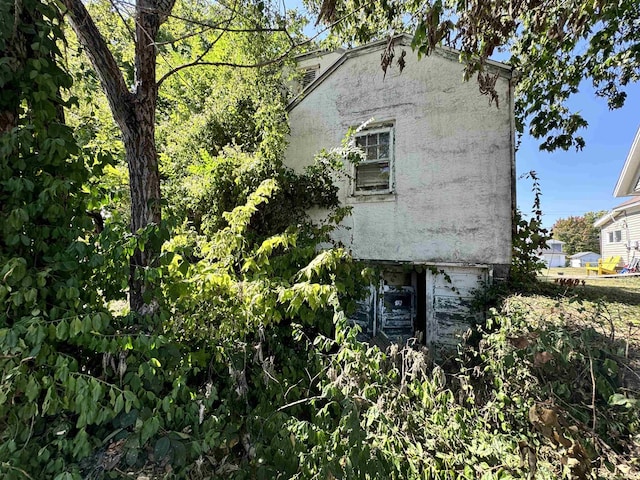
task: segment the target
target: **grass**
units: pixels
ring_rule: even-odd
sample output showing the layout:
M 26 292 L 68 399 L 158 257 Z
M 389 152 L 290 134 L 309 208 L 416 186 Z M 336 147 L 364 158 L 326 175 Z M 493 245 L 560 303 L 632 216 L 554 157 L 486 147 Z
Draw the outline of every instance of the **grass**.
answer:
M 580 284 L 574 287 L 569 287 L 555 284 L 554 280 L 562 278 L 576 278 L 584 275 L 584 269 L 569 268 L 553 268 L 542 271 L 539 277 L 541 281 L 539 291 L 531 294 L 535 310 L 540 308 L 547 309 L 560 301 L 567 307 L 572 304 L 576 307 L 573 315 L 585 319 L 585 317 L 599 317 L 608 322 L 612 322 L 614 328 L 619 331 L 625 331 L 630 334 L 640 342 L 640 311 L 640 276 L 605 278 L 594 276 L 584 279 L 584 285 Z
M 584 269 L 569 268 L 552 268 L 541 273 L 538 284 L 529 291 L 512 295 L 506 299 L 506 307 L 518 308 L 527 312 L 527 317 L 532 324 L 550 323 L 562 324 L 578 333 L 584 328 L 593 327 L 605 340 L 621 346 L 621 355 L 626 358 L 628 369 L 625 383 L 635 391 L 640 391 L 640 276 L 632 277 L 600 278 L 585 279 L 585 283 L 570 287 L 553 282 L 558 278 L 570 278 L 575 271 L 584 272 Z
M 567 268 L 554 268 L 542 271 L 537 283 L 525 290 L 508 295 L 501 304 L 502 314 L 520 328 L 506 338 L 510 343 L 521 351 L 520 356 L 530 367 L 530 373 L 536 378 L 538 390 L 532 396 L 539 405 L 552 405 L 566 424 L 581 432 L 583 445 L 590 445 L 590 467 L 595 477 L 581 476 L 572 478 L 609 478 L 640 479 L 640 437 L 636 402 L 628 417 L 621 416 L 622 409 L 611 402 L 614 397 L 608 389 L 610 385 L 615 393 L 634 400 L 640 398 L 640 277 L 585 278 L 576 285 L 562 285 L 553 281 L 562 278 L 584 278 L 585 269 Z M 558 450 L 551 439 L 550 443 L 538 447 L 538 455 L 553 464 L 559 455 L 566 455 Z M 615 362 L 616 368 L 608 371 L 602 367 L 608 362 Z M 604 467 L 607 462 L 613 462 L 614 468 Z M 523 392 L 527 383 L 518 385 Z M 615 448 L 617 453 L 607 457 Z M 510 381 L 519 382 L 513 376 Z

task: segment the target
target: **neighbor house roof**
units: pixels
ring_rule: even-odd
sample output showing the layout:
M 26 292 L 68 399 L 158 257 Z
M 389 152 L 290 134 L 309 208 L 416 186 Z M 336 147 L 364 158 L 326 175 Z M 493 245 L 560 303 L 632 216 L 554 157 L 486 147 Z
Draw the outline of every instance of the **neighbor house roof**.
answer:
M 302 101 L 308 94 L 314 90 L 339 68 L 343 64 L 350 58 L 371 52 L 385 47 L 388 43 L 389 39 L 384 39 L 346 50 L 340 49 L 339 51 L 343 53 L 334 63 L 327 68 L 312 82 L 305 87 L 287 106 L 287 110 L 290 111 Z M 511 79 L 513 71 L 512 67 L 503 63 L 492 60 L 485 60 L 486 65 L 493 68 L 503 76 Z M 434 53 L 451 59 L 459 62 L 459 52 L 453 48 L 442 46 L 438 46 L 434 49 Z M 394 45 L 411 46 L 412 36 L 408 34 L 400 34 L 394 37 Z M 316 51 L 301 55 L 302 56 L 310 56 L 329 53 Z
M 639 127 L 616 185 L 614 192 L 614 197 L 622 197 L 630 195 L 640 195 L 640 127 Z
M 633 197 L 626 200 L 614 208 L 605 215 L 596 221 L 594 224 L 595 227 L 601 227 L 605 225 L 609 222 L 614 221 L 616 216 L 621 213 L 626 211 L 640 207 L 640 196 L 636 196 L 638 197 Z
M 567 256 L 565 252 L 557 251 L 550 249 L 539 250 L 539 255 L 563 256 Z
M 582 252 L 578 252 L 568 257 L 574 259 L 576 258 L 580 258 L 589 255 L 597 255 L 599 256 L 600 254 L 590 251 L 586 251 Z

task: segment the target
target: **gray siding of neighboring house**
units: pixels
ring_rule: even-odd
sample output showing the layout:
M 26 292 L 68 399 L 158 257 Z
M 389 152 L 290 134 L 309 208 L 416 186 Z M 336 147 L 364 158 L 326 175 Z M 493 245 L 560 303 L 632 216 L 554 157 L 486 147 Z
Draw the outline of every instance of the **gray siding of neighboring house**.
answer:
M 601 255 L 594 253 L 589 254 L 580 256 L 580 257 L 570 259 L 570 265 L 576 268 L 585 267 L 587 263 L 595 265 L 601 257 Z
M 614 222 L 607 223 L 601 230 L 601 244 L 602 258 L 605 259 L 612 256 L 618 256 L 622 257 L 621 266 L 630 262 L 633 257 L 640 257 L 640 250 L 635 249 L 635 242 L 640 243 L 640 209 L 635 211 L 624 212 L 617 215 Z M 621 242 L 609 243 L 609 232 L 614 232 L 618 230 L 621 231 Z M 631 244 L 631 249 L 627 249 L 627 244 Z

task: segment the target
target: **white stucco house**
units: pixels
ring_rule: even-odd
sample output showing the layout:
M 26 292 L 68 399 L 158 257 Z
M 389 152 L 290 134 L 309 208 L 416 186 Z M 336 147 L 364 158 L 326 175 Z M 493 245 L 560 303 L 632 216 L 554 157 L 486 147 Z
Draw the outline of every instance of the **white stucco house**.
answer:
M 298 65 L 306 74 L 302 91 L 289 103 L 290 136 L 285 163 L 299 171 L 312 163 L 315 153 L 340 145 L 348 130 L 372 119 L 355 137 L 355 143 L 367 156 L 357 164 L 346 163 L 346 175 L 336 177 L 341 202 L 353 209 L 333 237 L 349 248 L 354 256 L 381 268 L 381 280 L 357 314 L 357 321 L 370 333 L 382 332 L 392 339 L 404 339 L 420 332 L 428 344 L 447 345 L 457 344 L 472 318 L 469 307 L 475 290 L 485 283 L 506 278 L 511 260 L 512 221 L 515 204 L 515 180 L 513 92 L 510 67 L 490 60 L 487 67 L 499 96 L 499 107 L 480 92 L 476 80 L 463 81 L 463 68 L 454 49 L 440 48 L 420 61 L 410 47 L 411 37 L 402 35 L 394 38 L 395 60 L 384 74 L 379 63 L 388 40 L 334 53 L 314 52 L 298 57 Z M 401 57 L 405 63 L 402 73 L 396 62 Z
M 640 258 L 640 127 L 637 132 L 626 159 L 614 190 L 614 197 L 629 197 L 624 201 L 595 222 L 595 226 L 601 229 L 601 246 L 602 258 L 608 258 L 612 256 L 621 256 L 620 267 L 631 264 L 635 259 Z
M 538 256 L 545 264 L 547 268 L 562 267 L 566 267 L 566 255 L 563 251 L 563 246 L 565 242 L 554 239 L 547 240 L 547 248 L 539 251 Z
M 589 251 L 579 252 L 569 256 L 570 266 L 576 268 L 586 267 L 587 262 L 595 266 L 601 257 L 601 255 L 597 253 Z

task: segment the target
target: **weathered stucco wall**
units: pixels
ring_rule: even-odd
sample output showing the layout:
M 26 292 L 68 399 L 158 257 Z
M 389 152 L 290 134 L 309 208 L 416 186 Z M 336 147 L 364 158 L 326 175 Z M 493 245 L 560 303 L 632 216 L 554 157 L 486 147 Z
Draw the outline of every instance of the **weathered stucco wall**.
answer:
M 505 75 L 498 78 L 499 108 L 479 93 L 476 81 L 463 82 L 461 64 L 438 53 L 418 61 L 408 46 L 396 46 L 396 60 L 403 48 L 406 52 L 406 66 L 401 74 L 395 64 L 384 79 L 380 66 L 380 49 L 361 50 L 347 59 L 290 110 L 291 135 L 286 157 L 288 165 L 298 170 L 311 163 L 315 153 L 324 148 L 338 147 L 348 129 L 372 118 L 377 122 L 393 122 L 395 143 L 394 193 L 387 195 L 351 196 L 348 178 L 339 181 L 341 201 L 353 207 L 353 214 L 342 223 L 348 228 L 338 231 L 335 237 L 351 247 L 356 258 L 371 260 L 390 260 L 432 263 L 443 262 L 493 264 L 509 264 L 511 248 L 513 133 L 509 82 Z

